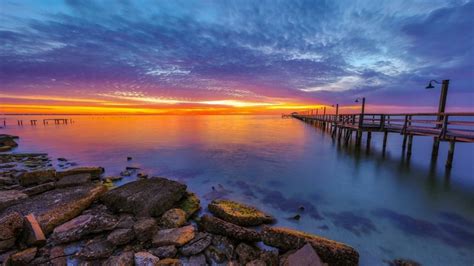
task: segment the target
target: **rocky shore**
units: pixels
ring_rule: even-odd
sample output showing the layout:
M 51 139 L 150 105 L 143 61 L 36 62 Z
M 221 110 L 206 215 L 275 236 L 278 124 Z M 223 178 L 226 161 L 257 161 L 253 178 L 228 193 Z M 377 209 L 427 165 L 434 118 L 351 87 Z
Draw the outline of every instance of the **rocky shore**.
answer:
M 161 177 L 142 178 L 118 187 L 110 183 L 117 178 L 103 176 L 104 169 L 100 167 L 65 167 L 61 170 L 54 169 L 47 154 L 0 154 L 0 264 L 5 265 L 246 265 L 250 266 L 277 265 L 359 265 L 359 254 L 355 249 L 345 244 L 307 233 L 270 225 L 275 222 L 275 218 L 251 206 L 230 200 L 213 200 L 205 210 L 201 210 L 200 199 L 184 184 Z M 60 158 L 62 165 L 68 160 Z

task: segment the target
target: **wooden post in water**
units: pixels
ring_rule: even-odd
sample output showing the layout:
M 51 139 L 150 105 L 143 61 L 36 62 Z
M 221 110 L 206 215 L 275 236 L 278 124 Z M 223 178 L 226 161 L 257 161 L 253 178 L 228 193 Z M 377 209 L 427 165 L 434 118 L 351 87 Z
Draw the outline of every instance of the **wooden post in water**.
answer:
M 387 130 L 384 131 L 383 146 L 383 153 L 385 153 L 386 147 L 387 146 L 388 132 Z
M 411 158 L 412 150 L 413 136 L 411 133 L 408 137 L 408 141 L 407 154 L 407 159 L 409 160 Z
M 455 145 L 456 141 L 454 137 L 449 143 L 450 147 L 449 145 L 448 155 L 446 163 L 446 168 L 451 169 L 452 167 L 452 163 L 454 155 Z
M 443 80 L 442 83 L 440 96 L 438 108 L 438 114 L 436 128 L 440 128 L 442 127 L 441 123 L 443 120 L 443 115 L 445 112 L 447 97 L 449 85 L 449 80 Z M 432 154 L 432 159 L 438 158 L 437 157 L 439 149 L 440 140 L 438 137 L 434 137 L 433 141 Z
M 370 149 L 371 141 L 371 137 L 372 133 L 373 132 L 369 131 L 367 133 L 367 145 L 366 147 L 368 151 Z

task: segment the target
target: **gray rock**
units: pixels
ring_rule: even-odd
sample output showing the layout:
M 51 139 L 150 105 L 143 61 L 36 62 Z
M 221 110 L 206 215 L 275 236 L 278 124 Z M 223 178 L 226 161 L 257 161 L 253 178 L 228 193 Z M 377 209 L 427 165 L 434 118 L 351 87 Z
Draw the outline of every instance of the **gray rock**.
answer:
M 103 266 L 133 266 L 134 264 L 134 255 L 133 251 L 126 251 L 114 256 L 112 256 L 106 260 L 103 264 Z
M 17 212 L 12 212 L 0 217 L 0 251 L 6 250 L 14 246 L 17 238 L 21 233 L 23 228 L 24 220 L 23 216 Z
M 43 184 L 31 187 L 25 189 L 21 191 L 29 196 L 32 196 L 43 193 L 47 191 L 51 190 L 55 188 L 55 183 L 53 182 L 49 182 Z
M 78 167 L 76 168 L 69 169 L 65 171 L 57 172 L 57 176 L 58 178 L 62 178 L 69 175 L 84 174 L 90 174 L 93 181 L 94 180 L 100 179 L 100 177 L 104 172 L 104 168 L 100 167 Z
M 157 223 L 155 219 L 153 218 L 141 218 L 133 225 L 133 229 L 135 233 L 136 238 L 140 241 L 145 242 L 151 239 L 153 235 L 157 228 Z
M 163 178 L 152 178 L 150 179 L 144 179 L 129 183 L 117 188 L 111 190 L 102 197 L 102 200 L 108 207 L 117 212 L 131 213 L 140 216 L 160 216 L 175 205 L 183 196 L 186 190 L 186 185 Z
M 137 266 L 154 266 L 158 265 L 159 259 L 159 258 L 148 252 L 147 252 L 141 251 L 143 252 L 138 252 L 134 254 L 134 258 L 135 264 Z
M 212 241 L 212 237 L 209 233 L 200 232 L 196 234 L 195 238 L 191 240 L 191 241 L 180 248 L 180 253 L 184 255 L 185 256 L 190 256 L 195 255 L 203 251 L 210 245 Z
M 107 258 L 111 256 L 114 250 L 114 247 L 107 241 L 103 239 L 95 239 L 90 241 L 77 253 L 76 254 L 77 257 L 84 260 L 92 260 L 103 259 Z
M 187 213 L 182 210 L 177 208 L 173 208 L 165 212 L 162 216 L 160 220 L 160 224 L 161 224 L 163 228 L 175 228 L 183 226 L 186 222 L 186 214 Z
M 69 175 L 63 177 L 58 181 L 56 183 L 56 187 L 60 188 L 63 187 L 67 187 L 81 185 L 87 183 L 91 181 L 91 174 L 89 173 L 83 173 L 79 174 Z
M 195 236 L 195 229 L 192 225 L 188 225 L 180 228 L 166 229 L 157 231 L 153 237 L 152 244 L 156 247 L 172 245 L 177 246 L 182 246 L 192 240 Z
M 238 259 L 241 264 L 245 264 L 258 258 L 259 258 L 260 252 L 257 248 L 244 243 L 240 243 L 236 248 L 235 252 L 236 252 Z
M 133 216 L 128 214 L 121 214 L 119 218 L 119 221 L 116 227 L 116 228 L 121 229 L 131 229 L 135 223 L 136 222 Z
M 235 246 L 227 237 L 218 235 L 214 235 L 212 239 L 212 244 L 205 250 L 205 254 L 208 260 L 212 264 L 219 264 L 225 261 L 231 261 L 234 257 Z
M 199 254 L 201 255 L 192 256 L 182 261 L 183 265 L 184 266 L 204 266 L 208 265 L 206 261 L 206 258 L 204 254 Z
M 113 245 L 118 246 L 126 244 L 133 240 L 134 236 L 134 231 L 131 229 L 117 229 L 113 231 L 107 236 L 107 241 L 108 241 Z
M 51 237 L 52 241 L 57 244 L 66 243 L 76 241 L 88 235 L 101 232 L 113 230 L 117 223 L 117 218 L 113 216 L 106 213 L 100 213 L 95 215 L 91 214 L 87 214 L 81 215 L 55 228 Z
M 55 189 L 23 200 L 18 204 L 12 206 L 4 210 L 0 215 L 13 211 L 17 211 L 23 215 L 27 215 L 31 213 L 35 215 L 45 234 L 50 233 L 57 226 L 68 221 L 77 216 L 84 210 L 87 208 L 106 191 L 106 186 L 100 186 L 88 185 L 59 189 Z
M 28 195 L 20 191 L 16 190 L 0 190 L 0 210 L 4 209 L 17 203 L 24 199 L 28 198 Z
M 209 215 L 205 215 L 201 217 L 200 225 L 203 229 L 208 232 L 221 235 L 226 236 L 237 239 L 242 241 L 253 242 L 258 242 L 262 239 L 260 233 L 254 230 L 246 228 L 233 224 Z
M 177 254 L 178 250 L 177 249 L 174 245 L 170 245 L 168 246 L 164 246 L 156 248 L 151 249 L 150 252 L 161 259 L 166 258 L 174 258 Z
M 55 181 L 56 179 L 56 172 L 53 168 L 48 170 L 39 170 L 30 172 L 26 172 L 22 173 L 19 177 L 20 183 L 23 186 L 27 186 L 36 185 L 48 182 Z
M 282 265 L 280 266 L 323 266 L 323 264 L 321 260 L 311 245 L 311 244 L 308 243 L 298 250 L 297 251 L 290 254 L 282 261 Z

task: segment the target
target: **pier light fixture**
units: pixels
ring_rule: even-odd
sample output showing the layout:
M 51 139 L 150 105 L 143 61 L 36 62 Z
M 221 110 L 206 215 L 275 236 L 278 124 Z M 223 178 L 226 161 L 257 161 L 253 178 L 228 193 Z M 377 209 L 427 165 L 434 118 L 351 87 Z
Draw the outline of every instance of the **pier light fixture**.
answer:
M 436 87 L 432 83 L 441 84 L 441 91 L 439 103 L 438 108 L 438 113 L 443 113 L 445 112 L 447 97 L 449 84 L 449 80 L 445 79 L 447 80 L 442 80 L 442 82 L 441 83 L 436 80 L 430 80 L 428 85 L 424 88 L 428 89 L 432 89 Z M 438 119 L 442 119 L 441 115 Z
M 425 88 L 426 89 L 431 89 L 435 88 L 432 83 L 433 83 L 433 82 L 437 84 L 441 84 L 441 83 L 435 80 L 430 80 L 429 83 Z

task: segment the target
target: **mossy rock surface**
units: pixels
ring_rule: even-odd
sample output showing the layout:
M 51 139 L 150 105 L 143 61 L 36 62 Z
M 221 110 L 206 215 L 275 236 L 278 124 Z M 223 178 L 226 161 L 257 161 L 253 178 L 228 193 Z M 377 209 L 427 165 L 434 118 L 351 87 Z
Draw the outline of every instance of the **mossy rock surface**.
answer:
M 255 226 L 260 225 L 266 223 L 273 223 L 275 220 L 275 218 L 263 212 L 252 206 L 244 204 L 229 200 L 213 200 L 208 206 L 209 211 L 218 217 L 224 220 L 238 225 L 245 226 Z

